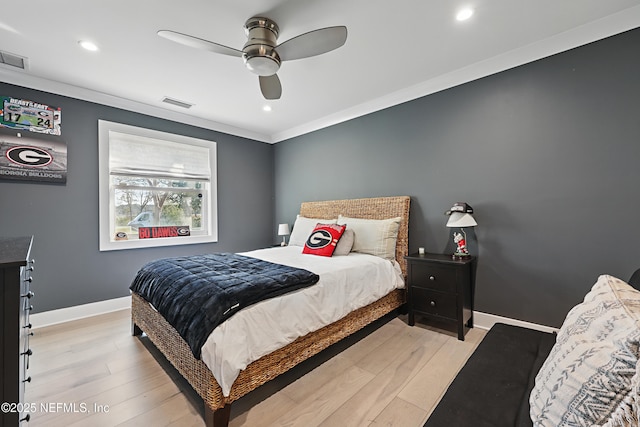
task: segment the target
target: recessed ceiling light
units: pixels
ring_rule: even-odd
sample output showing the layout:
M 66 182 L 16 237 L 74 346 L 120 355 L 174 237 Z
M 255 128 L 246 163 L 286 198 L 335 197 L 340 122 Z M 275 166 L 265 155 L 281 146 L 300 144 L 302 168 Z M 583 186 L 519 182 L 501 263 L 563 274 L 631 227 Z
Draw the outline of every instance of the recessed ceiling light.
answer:
M 457 13 L 456 18 L 459 21 L 464 21 L 468 19 L 472 16 L 474 12 L 473 9 L 469 8 L 464 8 L 466 9 L 462 9 Z
M 87 50 L 92 51 L 97 51 L 98 49 L 97 44 L 96 46 L 93 42 L 80 40 L 79 42 L 78 42 L 80 46 Z
M 272 111 L 272 107 L 269 105 L 264 105 L 263 107 L 263 111 L 268 112 Z

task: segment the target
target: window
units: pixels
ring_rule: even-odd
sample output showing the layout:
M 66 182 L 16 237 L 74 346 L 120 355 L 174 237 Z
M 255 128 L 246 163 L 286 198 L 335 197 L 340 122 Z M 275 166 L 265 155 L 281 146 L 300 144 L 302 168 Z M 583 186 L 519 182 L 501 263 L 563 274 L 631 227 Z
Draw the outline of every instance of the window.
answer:
M 217 241 L 216 164 L 216 145 L 214 142 L 99 120 L 99 157 L 100 251 L 135 248 L 213 242 Z

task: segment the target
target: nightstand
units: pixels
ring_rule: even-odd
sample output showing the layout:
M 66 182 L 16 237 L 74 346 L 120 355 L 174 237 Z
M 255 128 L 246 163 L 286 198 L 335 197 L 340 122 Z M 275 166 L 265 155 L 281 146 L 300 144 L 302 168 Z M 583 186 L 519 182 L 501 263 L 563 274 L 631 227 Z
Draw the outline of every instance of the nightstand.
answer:
M 426 253 L 422 254 L 415 253 L 405 257 L 408 264 L 408 303 L 409 315 L 408 322 L 411 327 L 415 324 L 415 315 L 419 314 L 435 321 L 455 324 L 459 340 L 464 340 L 465 331 L 473 327 L 473 318 L 476 258 L 472 256 L 461 260 L 453 259 L 451 255 Z

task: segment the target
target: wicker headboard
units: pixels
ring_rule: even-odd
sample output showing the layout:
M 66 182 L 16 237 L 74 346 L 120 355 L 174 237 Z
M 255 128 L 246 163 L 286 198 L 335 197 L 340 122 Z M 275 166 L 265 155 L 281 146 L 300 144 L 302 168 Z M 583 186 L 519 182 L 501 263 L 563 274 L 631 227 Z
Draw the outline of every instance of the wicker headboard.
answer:
M 300 215 L 305 217 L 327 219 L 333 219 L 341 215 L 355 218 L 372 219 L 385 219 L 397 217 L 401 217 L 396 246 L 396 258 L 406 278 L 406 261 L 404 258 L 408 253 L 408 228 L 410 196 L 397 196 L 395 197 L 385 197 L 339 200 L 330 201 L 302 202 L 300 210 Z

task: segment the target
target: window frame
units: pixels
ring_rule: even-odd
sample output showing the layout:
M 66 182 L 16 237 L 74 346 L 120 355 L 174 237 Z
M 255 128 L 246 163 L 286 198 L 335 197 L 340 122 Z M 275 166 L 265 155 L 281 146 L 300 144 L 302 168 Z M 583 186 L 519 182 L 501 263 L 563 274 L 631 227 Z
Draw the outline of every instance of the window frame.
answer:
M 217 242 L 218 237 L 217 214 L 217 147 L 215 142 L 196 138 L 102 120 L 98 120 L 99 176 L 99 251 L 106 251 L 153 247 L 158 247 Z M 202 220 L 208 222 L 207 234 L 175 237 L 125 240 L 111 240 L 115 235 L 115 218 L 111 218 L 115 211 L 115 198 L 113 194 L 110 175 L 109 149 L 110 145 L 109 136 L 110 132 L 114 132 L 176 143 L 209 148 L 209 165 L 211 173 L 209 184 L 209 197 L 206 197 L 203 213 L 207 212 L 208 218 Z

